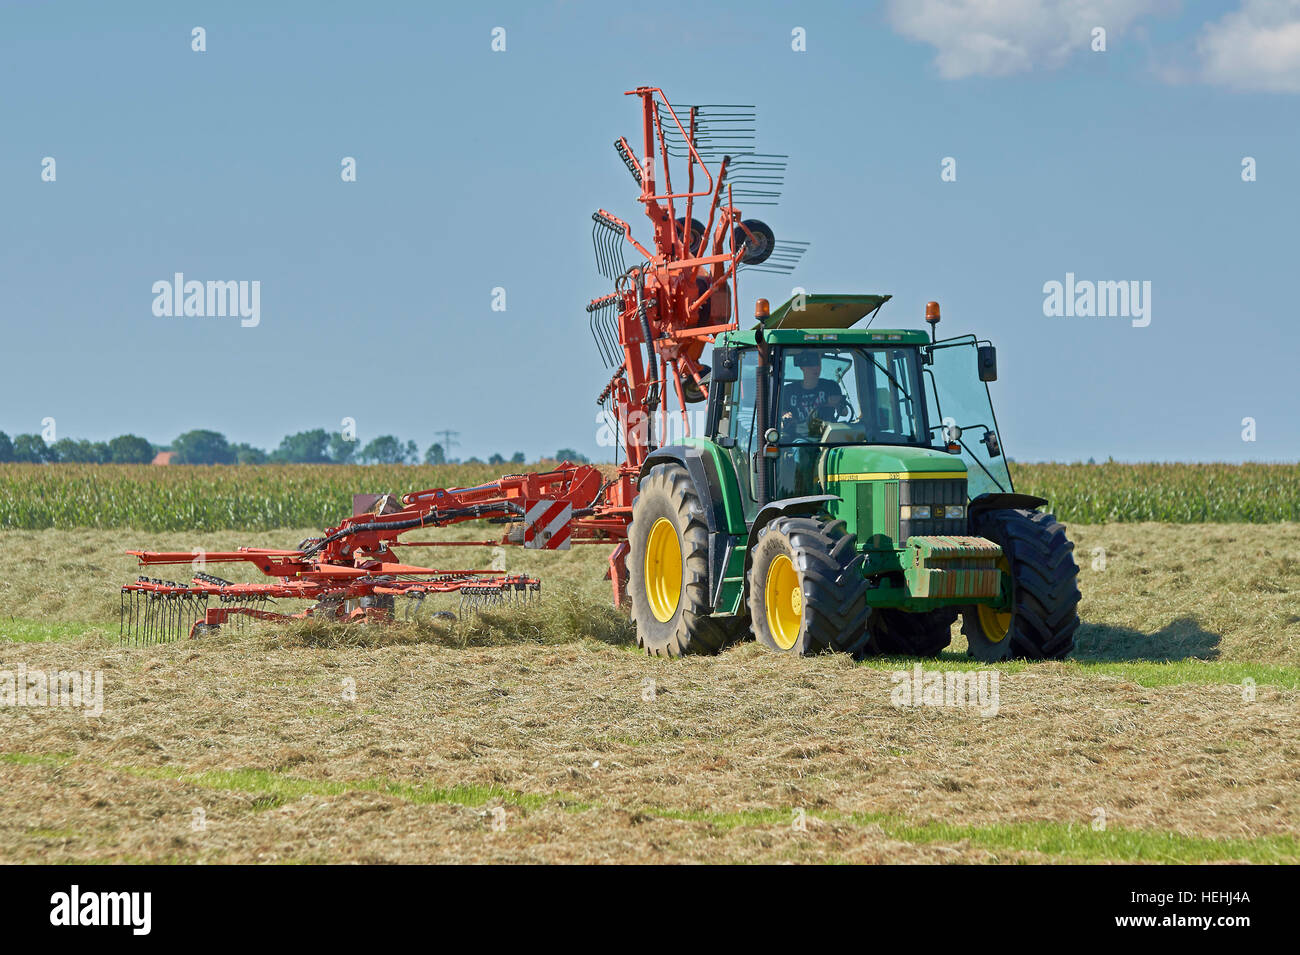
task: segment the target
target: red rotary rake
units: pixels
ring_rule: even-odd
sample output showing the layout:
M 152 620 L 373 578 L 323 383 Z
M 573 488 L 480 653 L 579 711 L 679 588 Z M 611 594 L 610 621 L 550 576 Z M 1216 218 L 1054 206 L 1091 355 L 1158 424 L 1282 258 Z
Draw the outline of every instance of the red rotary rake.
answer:
M 553 472 L 508 476 L 482 486 L 458 489 L 431 489 L 404 495 L 399 502 L 385 495 L 367 513 L 356 515 L 292 550 L 253 548 L 204 553 L 129 551 L 144 566 L 250 563 L 275 583 L 236 583 L 198 571 L 189 584 L 144 577 L 122 587 L 120 633 L 123 640 L 148 643 L 208 633 L 236 618 L 279 620 L 314 618 L 350 621 L 393 618 L 397 597 L 408 598 L 407 616 L 414 616 L 423 600 L 431 594 L 458 593 L 462 612 L 512 601 L 540 598 L 541 583 L 537 578 L 485 569 L 446 570 L 409 564 L 397 558 L 395 548 L 494 545 L 499 541 L 401 541 L 400 534 L 426 527 L 443 527 L 474 520 L 511 524 L 511 529 L 500 542 L 540 549 L 566 549 L 574 533 L 573 516 L 590 515 L 603 490 L 601 474 L 594 466 L 565 464 Z M 311 601 L 309 608 L 292 614 L 269 608 L 278 598 Z M 586 525 L 577 533 L 591 535 L 595 529 Z
M 189 585 L 144 577 L 122 588 L 122 638 L 149 641 L 206 633 L 235 617 L 280 620 L 308 617 L 348 620 L 391 619 L 397 596 L 422 601 L 428 594 L 458 592 L 463 610 L 540 593 L 539 580 L 487 570 L 444 570 L 408 564 L 395 558 L 394 547 L 453 546 L 464 542 L 402 542 L 398 536 L 408 531 L 478 520 L 511 526 L 498 543 L 545 549 L 567 548 L 571 542 L 617 541 L 608 566 L 616 606 L 625 604 L 629 526 L 641 471 L 647 457 L 668 435 L 669 414 L 679 414 L 684 435 L 691 434 L 686 405 L 707 398 L 710 368 L 699 361 L 705 346 L 719 333 L 737 328 L 739 269 L 791 272 L 806 247 L 803 243 L 777 243 L 770 228 L 758 219 L 743 219 L 735 201 L 771 206 L 779 193 L 786 157 L 749 152 L 755 132 L 752 106 L 671 106 L 660 89 L 645 86 L 627 93 L 641 99 L 643 149 L 638 157 L 624 136 L 613 144 L 641 190 L 638 198 L 654 232 L 649 247 L 633 237 L 630 224 L 602 208 L 592 216 L 598 272 L 614 283 L 614 291 L 587 305 L 591 329 L 604 363 L 615 370 L 597 400 L 612 412 L 624 458 L 610 481 L 592 466 L 565 463 L 551 472 L 511 475 L 478 487 L 416 491 L 348 519 L 295 550 L 242 549 L 202 555 L 205 564 L 248 562 L 276 583 L 236 584 L 198 571 Z M 142 566 L 195 564 L 194 554 L 132 551 Z M 293 614 L 267 609 L 280 598 L 311 601 L 309 609 Z M 685 160 L 685 191 L 673 191 L 670 159 Z M 625 267 L 625 244 L 641 255 L 642 262 Z

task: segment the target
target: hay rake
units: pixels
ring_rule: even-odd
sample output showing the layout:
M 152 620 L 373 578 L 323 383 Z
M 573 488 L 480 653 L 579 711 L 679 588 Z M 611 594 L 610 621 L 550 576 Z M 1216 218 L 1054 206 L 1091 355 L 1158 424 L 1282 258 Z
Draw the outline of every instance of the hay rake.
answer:
M 594 509 L 607 487 L 596 467 L 565 464 L 552 472 L 512 475 L 473 488 L 435 488 L 403 495 L 374 497 L 370 508 L 290 550 L 243 547 L 233 551 L 203 553 L 202 564 L 247 563 L 272 580 L 264 583 L 236 583 L 198 569 L 189 584 L 143 576 L 122 587 L 120 637 L 125 643 L 152 643 L 215 632 L 220 626 L 255 619 L 271 621 L 316 618 L 344 621 L 394 620 L 397 598 L 404 598 L 403 617 L 416 617 L 425 599 L 434 594 L 457 594 L 461 613 L 541 598 L 541 581 L 534 577 L 491 569 L 444 569 L 411 564 L 397 557 L 397 548 L 518 545 L 534 549 L 567 549 L 573 539 L 590 543 L 610 536 Z M 508 525 L 501 540 L 461 541 L 405 541 L 400 536 L 417 529 L 445 527 L 468 521 Z M 193 552 L 128 551 L 144 566 L 195 564 Z M 307 608 L 293 613 L 276 605 L 281 600 L 308 601 Z
M 402 581 L 360 578 L 341 590 L 328 584 L 312 585 L 215 583 L 197 578 L 189 584 L 144 577 L 121 588 L 120 640 L 125 644 L 144 645 L 173 641 L 183 636 L 196 637 L 217 632 L 221 626 L 232 624 L 242 627 L 248 620 L 283 621 L 313 618 L 342 621 L 395 619 L 396 597 L 405 598 L 402 619 L 417 620 L 425 599 L 433 594 L 458 593 L 459 599 L 458 615 L 441 610 L 434 619 L 453 620 L 489 608 L 541 599 L 541 581 L 531 576 L 496 574 L 490 571 L 466 571 L 440 576 L 444 579 Z M 294 613 L 274 609 L 276 598 L 312 601 L 306 609 Z

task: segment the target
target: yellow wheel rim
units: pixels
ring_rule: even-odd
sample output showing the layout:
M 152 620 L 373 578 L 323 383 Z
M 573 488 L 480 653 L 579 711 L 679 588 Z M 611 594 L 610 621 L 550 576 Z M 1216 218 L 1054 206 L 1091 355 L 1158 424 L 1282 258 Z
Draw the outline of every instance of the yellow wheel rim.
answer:
M 647 542 L 644 568 L 645 580 L 645 591 L 650 608 L 656 619 L 661 622 L 668 622 L 676 612 L 680 600 L 682 587 L 682 561 L 680 540 L 673 524 L 667 518 L 659 518 L 652 527 Z
M 802 596 L 798 576 L 789 557 L 783 554 L 774 558 L 769 567 L 764 590 L 766 618 L 769 632 L 778 647 L 783 650 L 789 650 L 793 648 L 800 634 L 802 619 Z
M 1000 643 L 1009 633 L 1012 620 L 1012 611 L 1001 612 L 994 608 L 983 605 L 978 605 L 978 617 L 981 629 L 988 640 L 993 643 Z M 998 569 L 1005 574 L 1010 574 L 1010 564 L 1004 556 L 998 560 Z

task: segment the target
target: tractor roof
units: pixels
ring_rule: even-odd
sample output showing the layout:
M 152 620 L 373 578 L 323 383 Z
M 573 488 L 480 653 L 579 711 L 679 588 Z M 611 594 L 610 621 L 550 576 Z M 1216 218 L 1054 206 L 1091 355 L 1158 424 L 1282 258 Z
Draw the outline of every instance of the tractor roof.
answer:
M 778 345 L 819 345 L 830 343 L 884 347 L 902 345 L 919 345 L 928 343 L 931 339 L 926 332 L 919 330 L 895 329 L 811 329 L 781 329 L 764 332 L 764 338 L 768 343 Z M 751 329 L 724 333 L 717 338 L 718 347 L 739 346 L 754 346 L 756 333 Z
M 892 343 L 911 345 L 927 343 L 931 339 L 926 332 L 918 330 L 852 328 L 862 318 L 876 313 L 892 296 L 885 294 L 805 294 L 793 297 L 778 308 L 762 323 L 765 340 L 773 344 L 794 345 L 829 342 L 882 345 Z M 755 330 L 751 329 L 726 333 L 719 338 L 718 345 L 755 345 Z
M 763 324 L 766 330 L 787 329 L 847 329 L 864 317 L 878 311 L 893 296 L 877 294 L 801 294 L 793 297 L 773 311 Z

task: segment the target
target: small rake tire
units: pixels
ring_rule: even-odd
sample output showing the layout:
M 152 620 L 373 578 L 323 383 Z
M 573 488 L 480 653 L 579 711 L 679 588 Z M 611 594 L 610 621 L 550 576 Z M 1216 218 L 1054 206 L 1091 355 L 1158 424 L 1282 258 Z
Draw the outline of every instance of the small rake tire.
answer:
M 714 654 L 744 635 L 748 622 L 742 617 L 713 617 L 709 593 L 708 533 L 703 506 L 688 472 L 680 464 L 666 463 L 653 466 L 640 483 L 629 530 L 628 587 L 638 644 L 650 656 L 680 657 L 686 654 Z M 673 570 L 672 539 L 676 541 L 675 558 L 681 570 Z
M 1064 525 L 1049 513 L 1016 509 L 1002 509 L 982 513 L 976 518 L 972 532 L 1001 545 L 1012 576 L 1012 608 L 1004 634 L 994 615 L 977 607 L 964 608 L 962 632 L 968 639 L 968 655 L 987 663 L 1010 658 L 1062 660 L 1074 647 L 1074 636 L 1080 624 L 1077 608 L 1081 596 L 1077 584 L 1078 570 Z
M 868 625 L 870 611 L 866 603 L 866 582 L 862 574 L 864 558 L 857 550 L 855 535 L 847 533 L 844 522 L 820 517 L 787 516 L 777 518 L 760 530 L 751 567 L 748 602 L 754 635 L 758 643 L 778 652 L 805 656 L 830 651 L 846 652 L 856 658 L 864 654 L 870 635 Z M 797 597 L 784 588 L 768 586 L 788 579 L 791 571 L 796 578 Z M 788 600 L 799 609 L 790 613 L 774 602 Z
M 945 607 L 925 612 L 913 613 L 891 608 L 879 608 L 873 611 L 871 619 L 872 634 L 868 649 L 871 654 L 929 657 L 935 656 L 950 644 L 952 639 L 951 627 L 959 615 L 958 609 Z

